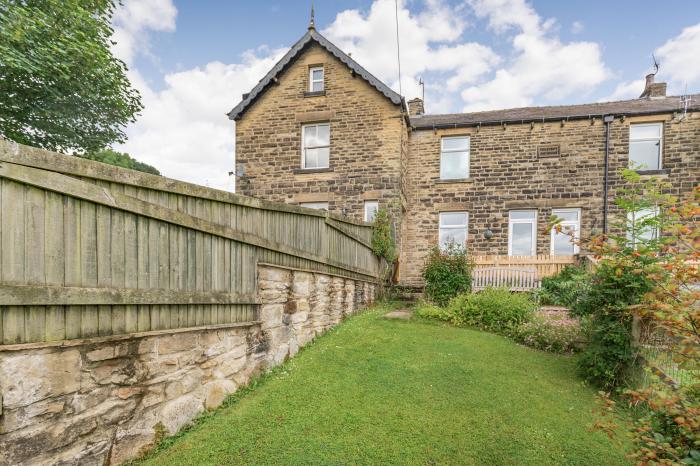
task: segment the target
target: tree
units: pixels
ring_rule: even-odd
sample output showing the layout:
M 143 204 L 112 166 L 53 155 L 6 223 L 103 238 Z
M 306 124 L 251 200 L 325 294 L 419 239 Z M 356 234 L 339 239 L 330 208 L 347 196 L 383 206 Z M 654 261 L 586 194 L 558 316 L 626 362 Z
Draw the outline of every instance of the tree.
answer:
M 160 175 L 160 172 L 154 167 L 145 163 L 137 161 L 127 154 L 114 151 L 110 149 L 105 149 L 97 152 L 83 155 L 81 157 L 96 161 L 105 163 L 121 167 L 140 171 L 156 175 Z
M 135 120 L 135 116 L 143 108 L 138 91 L 132 88 L 126 74 L 126 65 L 112 55 L 110 48 L 112 31 L 110 23 L 115 7 L 115 0 L 1 0 L 0 5 L 0 135 L 20 143 L 66 152 L 94 152 L 125 139 L 124 127 Z

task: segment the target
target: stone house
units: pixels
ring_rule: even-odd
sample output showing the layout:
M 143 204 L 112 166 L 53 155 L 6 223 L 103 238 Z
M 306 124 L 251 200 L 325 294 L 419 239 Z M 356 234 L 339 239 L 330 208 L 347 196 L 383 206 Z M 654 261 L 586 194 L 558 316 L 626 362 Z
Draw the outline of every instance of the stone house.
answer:
M 387 207 L 393 215 L 400 254 L 398 280 L 405 286 L 421 286 L 420 272 L 429 248 L 452 240 L 463 244 L 473 255 L 571 255 L 579 252 L 564 234 L 548 231 L 548 219 L 555 214 L 566 228 L 583 238 L 611 228 L 620 218 L 612 199 L 623 182 L 619 170 L 632 164 L 645 174 L 665 177 L 679 196 L 690 191 L 700 180 L 700 95 L 666 97 L 666 83 L 655 83 L 651 74 L 639 99 L 578 105 L 519 108 L 471 113 L 426 115 L 420 98 L 408 102 L 317 32 L 312 23 L 306 33 L 228 115 L 236 122 L 237 191 L 241 194 L 344 214 L 359 221 L 370 221 L 378 208 Z

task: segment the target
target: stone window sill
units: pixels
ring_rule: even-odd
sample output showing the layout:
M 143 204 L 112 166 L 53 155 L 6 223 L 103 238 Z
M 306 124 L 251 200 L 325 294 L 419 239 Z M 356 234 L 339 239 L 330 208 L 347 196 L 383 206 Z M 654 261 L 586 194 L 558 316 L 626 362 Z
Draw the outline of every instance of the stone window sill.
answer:
M 670 169 L 660 169 L 658 170 L 637 170 L 636 173 L 643 176 L 649 176 L 666 175 L 670 175 L 671 171 Z
M 326 168 L 304 169 L 294 169 L 293 172 L 295 174 L 308 174 L 321 173 L 334 172 L 333 168 L 328 167 L 330 168 Z
M 435 180 L 436 185 L 437 184 L 446 184 L 463 183 L 467 183 L 472 181 L 472 179 L 470 178 L 462 178 L 460 179 L 448 179 L 442 180 L 444 179 L 439 179 Z
M 304 97 L 310 97 L 325 96 L 326 93 L 324 89 L 323 91 L 315 91 L 311 92 L 311 91 L 304 92 Z

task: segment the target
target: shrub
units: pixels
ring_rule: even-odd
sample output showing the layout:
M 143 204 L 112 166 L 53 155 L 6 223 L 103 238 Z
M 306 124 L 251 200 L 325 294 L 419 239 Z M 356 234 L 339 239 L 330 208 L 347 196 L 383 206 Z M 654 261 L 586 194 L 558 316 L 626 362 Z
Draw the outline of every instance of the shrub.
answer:
M 472 266 L 463 247 L 450 243 L 444 251 L 437 247 L 431 249 L 423 270 L 423 277 L 425 281 L 425 292 L 428 299 L 441 306 L 445 306 L 451 299 L 461 293 L 469 292 L 471 288 L 471 272 Z
M 488 288 L 478 293 L 472 294 L 462 294 L 452 299 L 447 307 L 448 314 L 452 314 L 455 324 L 473 326 L 497 333 L 507 334 L 522 324 L 530 320 L 537 304 L 527 294 L 513 293 L 504 288 Z
M 451 315 L 443 308 L 437 306 L 433 304 L 426 302 L 420 302 L 415 305 L 414 310 L 414 314 L 418 317 L 429 319 L 433 319 L 445 321 L 452 322 Z
M 584 331 L 579 319 L 572 318 L 566 313 L 536 312 L 531 321 L 522 324 L 513 331 L 512 336 L 515 340 L 523 344 L 540 350 L 558 353 L 572 353 L 579 350 L 585 340 Z
M 546 277 L 542 279 L 542 287 L 537 291 L 537 295 L 542 305 L 557 305 L 572 308 L 580 301 L 585 298 L 590 288 L 590 281 L 591 273 L 582 266 L 574 266 L 570 265 L 565 267 L 560 273 L 552 277 Z
M 392 227 L 392 219 L 387 208 L 380 208 L 377 212 L 374 218 L 371 244 L 374 254 L 385 259 L 389 264 L 393 264 L 396 259 L 396 247 Z

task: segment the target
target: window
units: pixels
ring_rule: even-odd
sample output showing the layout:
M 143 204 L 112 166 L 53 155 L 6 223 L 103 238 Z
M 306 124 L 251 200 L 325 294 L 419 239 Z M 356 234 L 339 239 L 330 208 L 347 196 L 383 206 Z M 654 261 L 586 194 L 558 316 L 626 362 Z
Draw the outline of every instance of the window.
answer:
M 375 218 L 376 214 L 378 210 L 378 201 L 365 201 L 364 206 L 364 221 L 369 222 L 373 222 Z
M 469 161 L 470 137 L 443 137 L 441 140 L 440 179 L 444 180 L 453 179 L 463 179 L 469 177 Z
M 511 256 L 531 256 L 536 255 L 536 223 L 537 211 L 533 210 L 515 210 L 509 212 L 509 235 L 508 254 Z
M 309 92 L 320 92 L 324 90 L 324 67 L 313 67 L 309 69 Z
M 662 123 L 651 123 L 647 124 L 630 124 L 629 161 L 630 168 L 638 168 L 644 170 L 657 170 L 661 169 L 662 141 L 663 128 Z
M 320 210 L 328 210 L 328 202 L 307 202 L 298 204 L 302 207 Z
M 302 168 L 308 169 L 329 168 L 330 138 L 330 124 L 326 123 L 324 124 L 315 124 L 302 126 Z
M 453 243 L 457 245 L 463 246 L 466 244 L 467 238 L 468 212 L 441 212 L 439 215 L 439 245 L 443 250 L 448 244 Z
M 628 239 L 633 247 L 636 247 L 637 242 L 644 241 L 650 241 L 658 238 L 659 231 L 656 225 L 647 224 L 651 220 L 657 216 L 658 212 L 657 208 L 647 208 L 634 212 L 629 212 L 628 214 L 627 235 Z
M 559 232 L 553 227 L 551 231 L 551 255 L 573 255 L 579 253 L 579 246 L 571 240 L 580 240 L 580 209 L 553 209 L 551 214 L 560 220 L 561 231 Z

